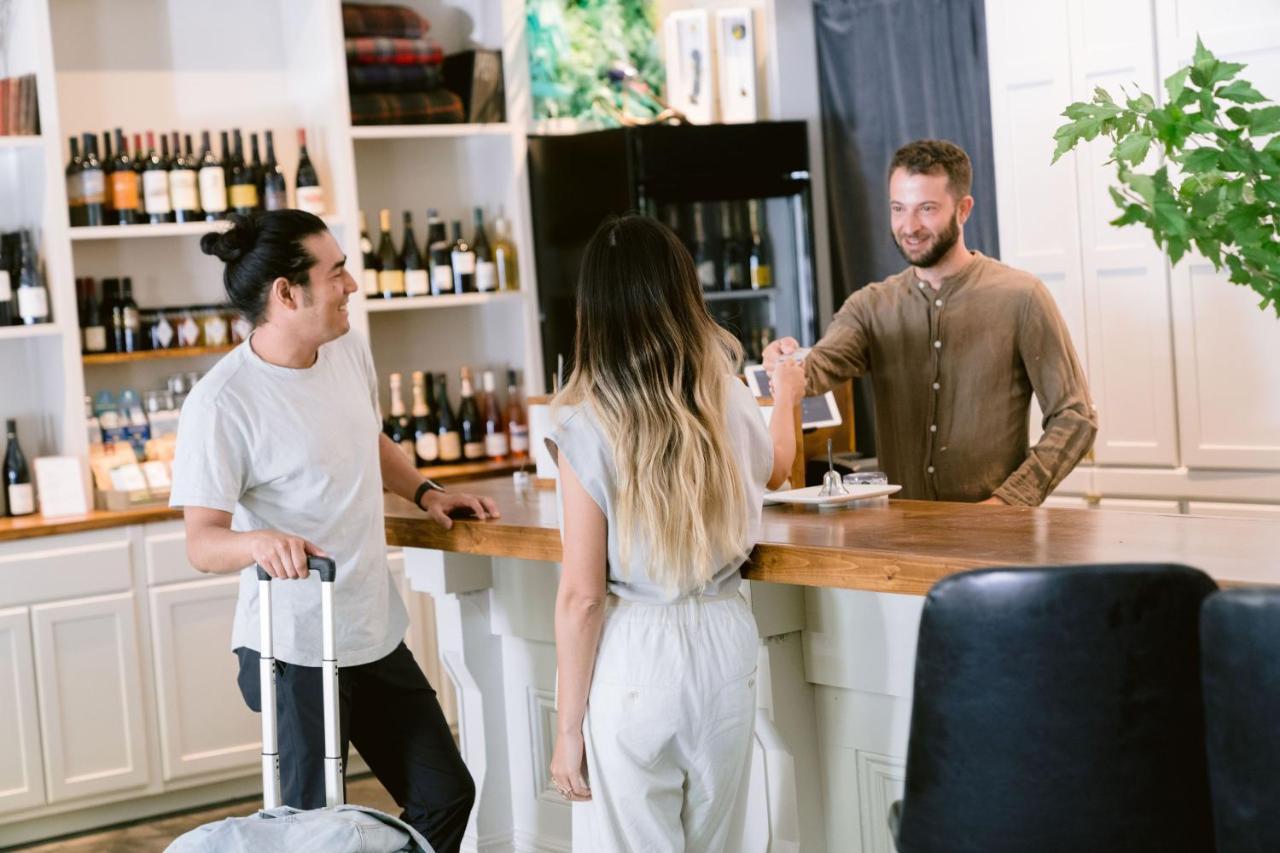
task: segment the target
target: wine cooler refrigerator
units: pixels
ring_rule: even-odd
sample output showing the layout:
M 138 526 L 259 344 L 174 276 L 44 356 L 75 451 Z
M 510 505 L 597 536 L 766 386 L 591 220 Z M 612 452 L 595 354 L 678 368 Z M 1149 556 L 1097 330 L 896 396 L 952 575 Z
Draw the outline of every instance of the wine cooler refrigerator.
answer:
M 759 361 L 764 344 L 776 337 L 791 335 L 807 346 L 816 340 L 816 290 L 806 126 L 803 122 L 769 122 L 752 124 L 630 127 L 571 135 L 532 136 L 529 141 L 529 168 L 545 375 L 552 375 L 560 355 L 570 364 L 575 330 L 575 291 L 583 250 L 594 232 L 607 216 L 637 212 L 657 218 L 673 228 L 693 254 L 703 292 L 713 316 L 741 340 L 748 363 Z

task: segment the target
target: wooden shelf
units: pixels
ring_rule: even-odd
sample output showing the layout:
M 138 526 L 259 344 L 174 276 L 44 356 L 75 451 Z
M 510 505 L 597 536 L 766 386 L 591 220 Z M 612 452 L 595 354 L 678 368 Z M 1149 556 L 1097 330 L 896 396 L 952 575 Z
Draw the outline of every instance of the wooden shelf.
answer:
M 161 350 L 152 350 L 130 353 L 108 353 L 83 355 L 83 362 L 86 367 L 118 364 L 142 361 L 193 358 L 224 354 L 234 348 L 234 343 L 223 346 L 173 348 Z
M 43 143 L 43 137 L 38 135 L 5 135 L 0 137 L 0 149 L 16 149 L 39 148 Z
M 387 299 L 365 298 L 365 310 L 370 313 L 374 313 L 472 306 L 520 299 L 523 295 L 521 291 L 502 291 L 482 293 L 447 294 L 442 295 Z
M 224 220 L 210 222 L 176 223 L 71 227 L 68 231 L 73 242 L 84 241 L 197 236 L 201 236 L 212 231 L 223 231 L 229 228 L 229 222 Z M 330 216 L 321 217 L 331 229 L 342 224 L 341 218 Z
M 468 138 L 486 136 L 509 136 L 513 131 L 512 125 L 504 123 L 455 124 L 390 125 L 352 126 L 351 135 L 354 140 L 423 139 L 454 138 Z
M 523 466 L 532 469 L 534 462 L 529 458 L 522 462 L 509 459 L 502 461 L 487 460 L 470 462 L 463 462 L 422 467 L 418 469 L 423 475 L 439 481 L 449 481 L 468 480 L 510 473 L 518 470 Z

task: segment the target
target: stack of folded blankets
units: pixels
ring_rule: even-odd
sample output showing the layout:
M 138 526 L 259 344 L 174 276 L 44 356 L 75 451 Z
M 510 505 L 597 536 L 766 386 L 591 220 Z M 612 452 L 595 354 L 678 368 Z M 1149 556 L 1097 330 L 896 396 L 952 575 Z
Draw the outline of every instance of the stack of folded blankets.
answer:
M 444 55 L 440 47 L 426 39 L 430 23 L 408 7 L 393 5 L 343 3 L 343 16 L 352 120 L 353 125 L 455 123 L 464 122 L 464 107 L 460 96 L 444 88 L 442 69 Z

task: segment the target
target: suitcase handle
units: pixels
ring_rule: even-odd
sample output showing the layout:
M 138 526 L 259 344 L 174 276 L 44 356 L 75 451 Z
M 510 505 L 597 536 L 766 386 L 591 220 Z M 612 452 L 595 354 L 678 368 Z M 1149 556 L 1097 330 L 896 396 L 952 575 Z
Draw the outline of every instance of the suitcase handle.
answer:
M 322 582 L 333 582 L 336 578 L 336 563 L 331 557 L 307 556 L 308 572 L 318 572 Z M 263 581 L 269 581 L 273 579 L 261 566 L 255 566 L 258 580 Z

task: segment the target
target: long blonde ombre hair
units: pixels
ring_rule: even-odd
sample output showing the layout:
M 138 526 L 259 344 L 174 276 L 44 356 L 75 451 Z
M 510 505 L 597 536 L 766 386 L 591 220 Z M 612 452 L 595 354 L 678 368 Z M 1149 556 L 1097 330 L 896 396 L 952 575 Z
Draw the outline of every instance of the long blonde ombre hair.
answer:
M 639 541 L 652 581 L 680 593 L 698 592 L 730 559 L 747 557 L 742 545 L 749 512 L 742 472 L 726 441 L 726 388 L 743 356 L 741 346 L 707 311 L 690 253 L 670 229 L 653 219 L 632 215 L 606 220 L 586 247 L 578 285 L 574 369 L 555 405 L 586 404 L 597 419 L 610 444 L 618 476 L 615 514 L 621 559 L 628 564 Z

